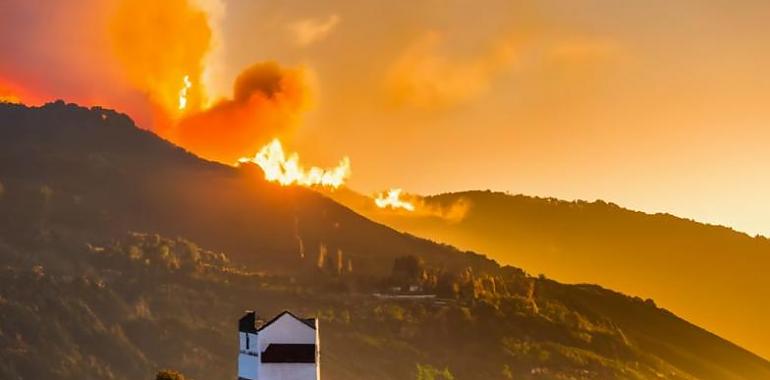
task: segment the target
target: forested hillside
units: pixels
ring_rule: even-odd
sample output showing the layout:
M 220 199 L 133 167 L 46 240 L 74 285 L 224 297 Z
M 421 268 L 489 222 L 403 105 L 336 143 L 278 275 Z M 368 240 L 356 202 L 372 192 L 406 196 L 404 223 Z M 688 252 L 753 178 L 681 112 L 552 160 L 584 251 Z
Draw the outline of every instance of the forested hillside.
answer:
M 39 108 L 0 104 L 0 377 L 12 379 L 150 379 L 159 368 L 176 368 L 192 379 L 235 378 L 236 323 L 244 309 L 254 309 L 268 317 L 283 309 L 320 317 L 322 376 L 337 379 L 406 379 L 429 373 L 436 378 L 477 379 L 652 379 L 770 379 L 770 363 L 657 307 L 653 301 L 633 298 L 592 285 L 567 285 L 531 276 L 512 266 L 503 267 L 481 255 L 420 239 L 372 222 L 314 192 L 300 188 L 283 188 L 264 183 L 255 168 L 233 168 L 206 162 L 134 126 L 126 116 L 104 109 L 87 109 L 59 102 Z M 401 299 L 374 296 L 408 284 L 437 298 Z
M 365 216 L 402 231 L 484 253 L 501 263 L 519 266 L 534 274 L 542 273 L 557 280 L 572 283 L 595 283 L 630 294 L 653 299 L 687 319 L 720 335 L 734 340 L 764 356 L 770 355 L 770 330 L 754 328 L 770 319 L 770 303 L 758 301 L 765 298 L 770 279 L 764 272 L 770 265 L 770 240 L 761 236 L 752 237 L 725 227 L 708 225 L 666 214 L 650 214 L 629 210 L 605 201 L 567 201 L 487 191 L 473 191 L 442 194 L 425 198 L 423 207 L 443 211 L 462 206 L 462 217 L 447 218 L 429 214 L 390 211 L 376 208 L 371 200 L 346 190 L 329 195 Z

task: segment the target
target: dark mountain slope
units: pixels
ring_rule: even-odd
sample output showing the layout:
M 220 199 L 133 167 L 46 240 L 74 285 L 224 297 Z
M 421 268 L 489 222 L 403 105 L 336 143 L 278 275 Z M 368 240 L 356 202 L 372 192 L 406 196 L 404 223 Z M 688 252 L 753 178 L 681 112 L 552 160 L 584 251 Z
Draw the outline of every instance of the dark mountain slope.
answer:
M 323 376 L 338 379 L 402 379 L 414 377 L 417 364 L 449 369 L 458 379 L 518 378 L 528 379 L 648 379 L 770 379 L 770 363 L 647 302 L 596 287 L 564 285 L 527 276 L 516 268 L 502 267 L 480 255 L 465 253 L 377 225 L 315 192 L 300 188 L 282 188 L 265 183 L 253 168 L 236 169 L 203 161 L 135 126 L 125 117 L 110 111 L 56 103 L 39 108 L 0 104 L 0 361 L 0 378 L 124 379 L 147 378 L 158 367 L 175 367 L 198 379 L 234 377 L 235 322 L 243 309 L 255 307 L 267 316 L 285 308 L 322 318 Z M 397 281 L 404 281 L 404 274 L 395 270 L 394 260 L 411 254 L 424 260 L 412 281 L 444 298 L 440 301 L 391 301 L 370 295 Z M 155 234 L 188 238 L 171 240 Z
M 312 191 L 302 188 L 283 188 L 265 182 L 257 167 L 238 169 L 204 161 L 148 132 L 137 129 L 125 115 L 97 108 L 91 110 L 59 102 L 35 109 L 12 105 L 0 106 L 0 179 L 8 189 L 25 186 L 50 190 L 50 197 L 60 198 L 55 207 L 45 210 L 51 224 L 70 225 L 74 223 L 101 235 L 118 234 L 129 230 L 158 232 L 165 235 L 191 237 L 211 249 L 225 251 L 239 262 L 258 266 L 269 261 L 269 269 L 276 270 L 316 264 L 320 245 L 336 255 L 337 248 L 360 272 L 389 270 L 380 260 L 390 261 L 395 251 L 418 255 L 430 261 L 457 268 L 468 266 L 491 269 L 497 265 L 480 255 L 460 254 L 454 249 L 395 232 L 389 228 L 368 221 L 344 207 Z M 301 259 L 300 240 L 305 258 Z
M 414 217 L 405 213 L 384 212 L 371 206 L 371 200 L 344 191 L 331 196 L 364 215 L 402 231 L 485 253 L 499 262 L 515 264 L 535 273 L 543 273 L 560 281 L 596 283 L 631 294 L 652 298 L 691 321 L 767 355 L 770 351 L 770 329 L 755 329 L 770 320 L 770 303 L 762 301 L 770 288 L 770 278 L 765 275 L 765 268 L 770 267 L 770 241 L 763 237 L 751 237 L 724 227 L 707 225 L 665 214 L 654 215 L 632 211 L 607 202 L 573 202 L 484 191 L 473 191 L 432 196 L 425 199 L 428 206 L 448 208 L 460 201 L 469 207 L 462 220 L 450 220 L 434 217 Z

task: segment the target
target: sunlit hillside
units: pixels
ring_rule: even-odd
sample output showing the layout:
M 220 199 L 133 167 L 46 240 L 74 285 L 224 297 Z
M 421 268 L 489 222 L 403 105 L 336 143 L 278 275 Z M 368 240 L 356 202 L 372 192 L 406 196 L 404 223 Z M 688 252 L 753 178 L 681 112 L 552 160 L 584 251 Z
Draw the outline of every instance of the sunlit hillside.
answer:
M 542 273 L 557 280 L 573 283 L 596 283 L 634 295 L 653 298 L 659 303 L 696 323 L 752 349 L 766 357 L 770 356 L 770 329 L 756 329 L 770 319 L 770 303 L 763 301 L 767 296 L 770 279 L 765 273 L 770 264 L 770 241 L 763 237 L 753 237 L 724 227 L 707 225 L 665 214 L 653 215 L 629 210 L 607 202 L 570 202 L 554 199 L 481 191 L 444 194 L 425 198 L 426 204 L 439 209 L 461 202 L 465 208 L 462 218 L 446 218 L 375 208 L 369 199 L 348 191 L 329 193 L 334 198 L 373 219 L 402 231 L 485 253 L 502 263 L 518 265 L 535 274 Z

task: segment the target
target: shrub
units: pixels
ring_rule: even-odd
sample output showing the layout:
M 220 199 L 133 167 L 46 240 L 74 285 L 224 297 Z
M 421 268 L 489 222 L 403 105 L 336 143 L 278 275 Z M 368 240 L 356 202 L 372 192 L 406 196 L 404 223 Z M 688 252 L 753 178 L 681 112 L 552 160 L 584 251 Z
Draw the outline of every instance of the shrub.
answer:
M 173 370 L 169 370 L 165 369 L 167 370 L 162 370 L 157 373 L 156 376 L 155 380 L 185 380 L 184 376 L 180 373 L 176 371 Z

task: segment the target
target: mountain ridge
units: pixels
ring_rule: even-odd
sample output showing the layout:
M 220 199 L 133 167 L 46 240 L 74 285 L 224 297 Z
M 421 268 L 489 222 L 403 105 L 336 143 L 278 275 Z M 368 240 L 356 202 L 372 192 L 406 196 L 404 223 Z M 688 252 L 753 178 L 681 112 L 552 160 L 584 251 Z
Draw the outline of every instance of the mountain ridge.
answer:
M 398 230 L 433 239 L 440 237 L 443 241 L 461 248 L 477 250 L 504 264 L 513 262 L 534 273 L 542 273 L 568 283 L 592 282 L 630 294 L 651 298 L 721 335 L 734 338 L 767 355 L 770 350 L 770 332 L 758 332 L 751 328 L 770 317 L 770 307 L 759 301 L 770 281 L 762 275 L 762 269 L 770 264 L 770 240 L 762 236 L 751 236 L 724 226 L 706 224 L 665 213 L 651 214 L 624 208 L 604 201 L 571 201 L 487 191 L 468 191 L 429 196 L 421 200 L 429 207 L 447 207 L 459 201 L 469 207 L 461 220 L 451 220 L 434 216 L 413 216 L 408 213 L 377 209 L 366 197 L 344 192 L 329 195 L 376 221 L 392 226 Z
M 321 318 L 327 358 L 321 366 L 326 376 L 342 379 L 362 378 L 401 379 L 413 376 L 414 365 L 427 363 L 438 368 L 446 367 L 459 378 L 650 378 L 659 373 L 673 379 L 770 379 L 770 362 L 645 301 L 593 286 L 572 286 L 526 275 L 516 267 L 501 266 L 487 257 L 405 234 L 371 221 L 309 189 L 266 184 L 256 167 L 231 168 L 199 159 L 149 132 L 138 130 L 126 116 L 99 108 L 90 109 L 58 102 L 37 108 L 0 104 L 0 256 L 0 317 L 4 326 L 0 373 L 10 377 L 103 378 L 126 379 L 149 373 L 156 367 L 175 367 L 196 378 L 232 377 L 232 334 L 239 312 L 257 303 L 266 313 L 289 307 Z M 413 257 L 422 272 L 410 280 L 447 298 L 438 303 L 402 302 L 375 298 L 371 294 L 404 277 L 394 260 Z M 84 323 L 76 323 L 80 310 L 86 310 Z M 56 344 L 41 344 L 47 335 Z M 355 355 L 360 363 L 343 360 Z M 46 326 L 40 333 L 33 326 Z

